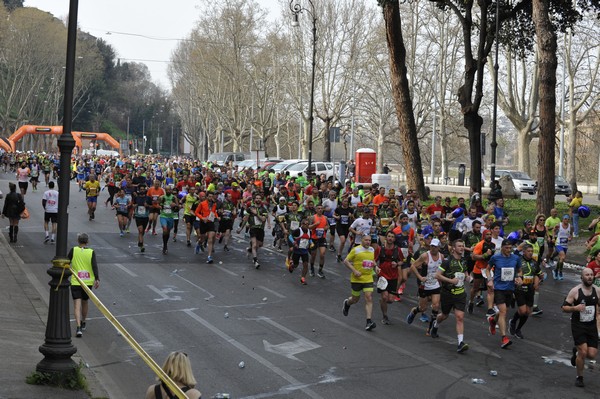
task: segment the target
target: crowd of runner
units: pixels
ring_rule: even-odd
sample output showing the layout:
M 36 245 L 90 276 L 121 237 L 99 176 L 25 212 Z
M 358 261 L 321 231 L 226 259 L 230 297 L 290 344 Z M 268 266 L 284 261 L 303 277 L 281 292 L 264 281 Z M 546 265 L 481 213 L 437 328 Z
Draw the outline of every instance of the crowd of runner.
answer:
M 232 233 L 244 234 L 250 243 L 246 250 L 254 268 L 261 268 L 260 249 L 266 244 L 285 254 L 285 266 L 290 273 L 299 273 L 299 283 L 307 286 L 309 277 L 326 278 L 328 264 L 341 263 L 350 270 L 351 295 L 343 301 L 343 315 L 348 315 L 350 308 L 364 296 L 367 331 L 376 328 L 373 313 L 373 291 L 377 291 L 383 325 L 391 323 L 387 307 L 402 300 L 406 287 L 416 287 L 419 301 L 404 318 L 410 325 L 419 313 L 427 335 L 436 338 L 441 324 L 454 310 L 457 336 L 457 352 L 469 349 L 464 339 L 463 315 L 485 305 L 490 334 L 494 335 L 499 327 L 502 349 L 512 345 L 511 337 L 524 338 L 523 328 L 529 316 L 542 314 L 538 301 L 542 284 L 549 274 L 557 281 L 562 281 L 565 257 L 572 239 L 579 234 L 578 209 L 582 206 L 580 192 L 574 196 L 569 213 L 559 216 L 557 209 L 524 221 L 521 229 L 511 232 L 503 231 L 510 220 L 500 193 L 485 202 L 478 193 L 459 199 L 435 197 L 432 204 L 426 206 L 413 189 L 403 193 L 374 184 L 368 188 L 355 183 L 351 169 L 343 182 L 328 180 L 324 176 L 294 177 L 271 170 L 240 170 L 233 165 L 218 166 L 183 158 L 140 157 L 135 159 L 90 156 L 74 160 L 71 172 L 87 202 L 87 216 L 93 222 L 100 195 L 102 205 L 114 208 L 120 237 L 128 234 L 134 221 L 139 250 L 145 252 L 145 234 L 162 235 L 163 254 L 168 254 L 169 241 L 177 241 L 179 230 L 185 231 L 185 244 L 197 254 L 204 253 L 206 263 L 213 264 L 217 251 L 230 251 Z M 58 158 L 50 155 L 15 155 L 4 155 L 4 170 L 15 172 L 24 196 L 31 181 L 34 191 L 42 173 L 46 183 L 57 176 Z M 586 347 L 597 347 L 598 331 L 594 306 L 592 323 L 586 313 L 577 311 L 573 365 L 579 356 L 591 356 Z M 600 218 L 595 218 L 589 226 L 595 235 L 587 242 L 593 284 L 600 287 Z M 517 308 L 511 316 L 507 313 L 515 304 Z

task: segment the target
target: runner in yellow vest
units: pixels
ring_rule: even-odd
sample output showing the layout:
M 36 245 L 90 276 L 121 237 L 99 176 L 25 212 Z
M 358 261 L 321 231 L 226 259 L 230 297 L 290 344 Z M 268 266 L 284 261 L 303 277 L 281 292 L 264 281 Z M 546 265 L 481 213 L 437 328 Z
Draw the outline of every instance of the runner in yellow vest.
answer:
M 85 233 L 78 234 L 78 246 L 72 248 L 67 256 L 71 261 L 71 267 L 72 273 L 77 275 L 90 289 L 99 287 L 99 273 L 95 253 L 93 249 L 87 247 L 89 240 L 89 236 Z M 76 337 L 80 338 L 86 328 L 86 319 L 88 311 L 88 301 L 89 297 L 76 278 L 72 275 L 71 280 L 71 292 L 74 303 L 74 310 L 76 325 Z

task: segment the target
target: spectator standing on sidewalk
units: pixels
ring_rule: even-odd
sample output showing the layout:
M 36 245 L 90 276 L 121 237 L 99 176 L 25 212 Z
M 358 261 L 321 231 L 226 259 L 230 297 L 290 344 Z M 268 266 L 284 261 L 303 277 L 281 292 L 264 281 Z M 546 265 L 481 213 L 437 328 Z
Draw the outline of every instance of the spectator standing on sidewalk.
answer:
M 9 183 L 9 192 L 6 196 L 2 213 L 2 217 L 7 217 L 9 220 L 9 235 L 10 243 L 16 243 L 19 229 L 19 222 L 21 215 L 25 208 L 25 203 L 22 195 L 16 192 L 16 185 L 13 183 Z
M 72 273 L 77 275 L 90 289 L 99 287 L 99 275 L 96 257 L 94 249 L 88 248 L 89 238 L 85 232 L 78 235 L 78 246 L 73 247 L 68 254 L 71 264 Z M 89 297 L 76 278 L 72 275 L 71 280 L 71 292 L 74 303 L 74 312 L 76 324 L 76 337 L 81 338 L 86 328 L 86 319 L 88 311 L 88 303 Z

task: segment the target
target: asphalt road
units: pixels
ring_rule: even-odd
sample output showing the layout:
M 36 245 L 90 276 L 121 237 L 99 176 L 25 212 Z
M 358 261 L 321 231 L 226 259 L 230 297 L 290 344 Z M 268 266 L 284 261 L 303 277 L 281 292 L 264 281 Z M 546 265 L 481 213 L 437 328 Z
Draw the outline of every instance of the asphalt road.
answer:
M 410 326 L 403 320 L 415 301 L 415 282 L 411 282 L 403 301 L 390 307 L 391 326 L 382 325 L 378 305 L 373 309 L 377 327 L 372 333 L 364 331 L 364 301 L 352 307 L 348 318 L 341 314 L 342 300 L 349 295 L 349 272 L 328 252 L 326 266 L 327 279 L 310 278 L 307 286 L 299 285 L 299 273 L 290 275 L 284 267 L 283 255 L 268 248 L 260 252 L 261 268 L 256 271 L 245 256 L 246 239 L 237 235 L 232 252 L 224 253 L 219 245 L 213 266 L 205 264 L 206 256 L 186 247 L 182 226 L 176 243 L 170 242 L 168 255 L 161 254 L 161 236 L 146 236 L 147 250 L 143 255 L 138 250 L 134 233 L 119 238 L 114 212 L 100 204 L 94 221 L 88 221 L 84 196 L 72 184 L 68 243 L 75 245 L 77 232 L 88 232 L 100 264 L 101 285 L 96 294 L 148 353 L 161 365 L 169 351 L 180 350 L 189 354 L 202 396 L 210 399 L 217 392 L 229 392 L 232 398 L 402 398 L 406 397 L 441 398 L 504 397 L 591 398 L 600 390 L 597 368 L 586 372 L 586 385 L 584 389 L 574 387 L 575 369 L 568 364 L 572 342 L 568 316 L 560 311 L 560 306 L 569 288 L 579 282 L 576 274 L 568 271 L 563 282 L 546 281 L 541 296 L 542 317 L 531 317 L 523 329 L 524 340 L 515 339 L 509 350 L 500 350 L 500 336 L 489 336 L 482 307 L 466 317 L 465 340 L 471 347 L 465 354 L 457 354 L 453 317 L 441 324 L 438 340 L 425 336 L 425 324 L 417 320 Z M 154 374 L 95 307 L 91 306 L 87 330 L 81 339 L 73 338 L 74 344 L 112 398 L 142 397 L 148 385 L 154 382 Z M 55 246 L 43 244 L 41 195 L 45 189 L 41 183 L 41 190 L 25 196 L 32 218 L 21 222 L 19 240 L 13 247 L 42 297 L 47 299 L 47 269 L 55 253 Z M 484 378 L 485 384 L 473 384 L 471 378 Z M 0 180 L 0 188 L 7 189 L 7 180 Z M 497 370 L 497 376 L 490 376 L 490 370 Z

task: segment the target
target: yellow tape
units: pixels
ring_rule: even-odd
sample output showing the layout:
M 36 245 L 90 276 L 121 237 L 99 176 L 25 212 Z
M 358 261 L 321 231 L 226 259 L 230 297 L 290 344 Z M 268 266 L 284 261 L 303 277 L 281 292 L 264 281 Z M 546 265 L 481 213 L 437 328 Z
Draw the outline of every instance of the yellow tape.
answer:
M 142 359 L 153 371 L 168 387 L 171 392 L 181 399 L 189 399 L 181 389 L 143 349 L 121 324 L 102 303 L 82 280 L 71 270 L 74 276 L 92 301 L 113 326 L 118 330 L 129 344 L 138 354 Z

